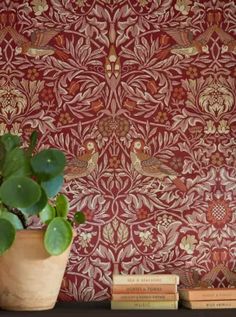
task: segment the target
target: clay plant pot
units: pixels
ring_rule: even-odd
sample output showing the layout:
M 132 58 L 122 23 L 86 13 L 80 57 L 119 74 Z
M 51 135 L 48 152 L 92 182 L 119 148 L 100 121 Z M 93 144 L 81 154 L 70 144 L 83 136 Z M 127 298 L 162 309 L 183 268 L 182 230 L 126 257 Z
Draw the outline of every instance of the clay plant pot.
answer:
M 44 230 L 20 230 L 17 231 L 15 240 L 11 248 L 0 257 L 0 308 L 8 310 L 27 311 L 52 309 L 56 302 L 58 295 L 65 270 L 70 250 L 70 247 L 62 254 L 58 256 L 50 256 L 46 251 L 43 244 L 43 240 Z

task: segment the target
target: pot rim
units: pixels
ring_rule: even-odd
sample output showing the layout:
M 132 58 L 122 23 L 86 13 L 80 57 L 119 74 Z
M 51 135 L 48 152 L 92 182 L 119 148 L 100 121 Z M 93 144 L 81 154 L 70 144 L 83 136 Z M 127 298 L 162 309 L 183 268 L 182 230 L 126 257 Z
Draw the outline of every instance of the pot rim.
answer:
M 44 234 L 46 230 L 46 228 L 29 228 L 24 229 L 16 230 L 16 235 L 21 236 L 30 235 L 34 236 L 38 236 Z M 73 240 L 77 235 L 77 233 L 75 228 L 72 228 L 73 236 Z

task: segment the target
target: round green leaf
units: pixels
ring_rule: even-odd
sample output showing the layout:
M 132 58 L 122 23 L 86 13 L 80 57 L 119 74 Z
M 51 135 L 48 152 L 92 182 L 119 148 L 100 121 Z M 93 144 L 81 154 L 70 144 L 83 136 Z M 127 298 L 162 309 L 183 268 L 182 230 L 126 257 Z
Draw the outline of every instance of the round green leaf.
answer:
M 58 195 L 56 201 L 56 208 L 57 216 L 63 217 L 66 218 L 69 210 L 69 203 L 67 197 L 65 195 L 61 194 L 62 195 Z
M 3 167 L 3 171 L 2 173 L 4 178 L 7 178 L 11 176 L 25 176 L 30 175 L 31 171 L 30 163 L 28 158 L 27 158 L 23 149 L 19 148 L 14 148 L 14 149 L 6 153 L 5 162 Z
M 74 219 L 76 223 L 81 224 L 85 223 L 86 219 L 86 218 L 83 212 L 76 212 L 74 216 Z
M 5 161 L 6 151 L 3 143 L 0 141 L 0 170 L 2 175 L 3 166 Z
M 10 248 L 14 241 L 15 237 L 15 229 L 14 227 L 8 220 L 0 218 L 0 255 L 4 253 L 6 250 Z
M 42 188 L 41 190 L 41 194 L 40 198 L 36 203 L 29 207 L 25 208 L 20 208 L 21 211 L 25 214 L 29 216 L 33 215 L 37 215 L 39 212 L 43 210 L 46 205 L 48 201 L 48 198 L 44 190 Z
M 59 217 L 55 217 L 49 224 L 46 230 L 44 238 L 44 244 L 46 249 L 49 254 L 54 255 L 59 255 L 65 251 L 71 243 L 73 235 L 72 228 L 69 222 L 63 218 Z
M 48 197 L 50 198 L 55 196 L 60 190 L 62 186 L 63 182 L 63 175 L 59 175 L 47 181 L 45 181 L 41 182 L 41 186 L 45 191 Z
M 41 180 L 48 180 L 55 177 L 56 176 L 63 173 L 66 161 L 65 156 L 60 150 L 54 149 L 45 149 L 47 150 L 43 150 L 34 156 L 31 160 L 31 165 L 33 169 L 33 170 L 36 174 Z
M 24 229 L 22 223 L 18 217 L 16 217 L 18 216 L 7 211 L 3 211 L 0 216 L 0 219 L 5 219 L 9 221 L 14 227 L 16 230 L 20 230 Z
M 39 199 L 41 195 L 41 191 L 40 187 L 36 182 L 29 178 L 25 177 L 11 177 L 4 181 L 0 188 L 0 199 L 1 199 L 3 203 L 11 207 L 20 208 L 25 208 L 30 207 L 36 203 Z
M 1 142 L 3 143 L 5 148 L 7 152 L 15 148 L 20 146 L 20 140 L 19 136 L 15 135 L 12 135 L 11 133 L 7 133 L 1 136 Z
M 55 217 L 56 213 L 55 208 L 52 206 L 48 204 L 47 204 L 43 210 L 39 213 L 40 218 L 43 223 L 47 223 L 49 222 Z

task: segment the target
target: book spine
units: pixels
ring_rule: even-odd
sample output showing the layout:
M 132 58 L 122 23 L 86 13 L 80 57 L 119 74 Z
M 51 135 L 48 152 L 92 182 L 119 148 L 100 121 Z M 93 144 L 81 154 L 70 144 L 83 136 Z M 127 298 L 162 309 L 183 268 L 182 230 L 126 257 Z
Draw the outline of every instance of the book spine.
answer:
M 174 294 L 144 294 L 140 293 L 142 294 L 112 294 L 112 300 L 117 301 L 177 301 L 179 298 L 178 293 Z
M 148 285 L 138 284 L 134 285 L 125 284 L 121 285 L 113 285 L 112 290 L 114 294 L 145 294 L 161 294 L 159 293 L 166 294 L 170 294 L 177 293 L 177 285 L 167 284 L 154 284 Z
M 224 290 L 205 290 L 181 291 L 182 290 L 179 291 L 181 299 L 189 301 L 208 300 L 236 300 L 236 290 L 226 290 L 222 289 Z
M 178 302 L 176 301 L 161 301 L 157 302 L 145 301 L 111 301 L 111 309 L 116 310 L 129 310 L 134 309 L 141 310 L 145 310 L 150 309 L 148 310 L 163 309 L 178 309 Z
M 188 308 L 193 309 L 223 309 L 232 308 L 236 308 L 236 301 L 228 300 L 225 300 L 221 301 L 182 301 L 182 305 Z
M 130 285 L 137 284 L 179 284 L 179 277 L 180 276 L 168 274 L 158 275 L 149 274 L 151 275 L 118 275 L 114 274 L 113 277 L 113 284 L 119 285 L 120 284 L 132 284 Z

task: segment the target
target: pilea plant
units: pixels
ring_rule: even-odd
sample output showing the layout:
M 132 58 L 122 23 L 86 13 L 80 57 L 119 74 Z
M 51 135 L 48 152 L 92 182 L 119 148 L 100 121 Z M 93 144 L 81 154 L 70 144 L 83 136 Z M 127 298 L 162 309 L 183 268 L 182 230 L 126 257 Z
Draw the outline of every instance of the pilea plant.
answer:
M 37 136 L 36 130 L 31 134 L 28 146 L 23 147 L 19 136 L 8 133 L 0 136 L 0 255 L 10 248 L 14 241 L 17 230 L 27 229 L 27 227 L 30 217 L 37 215 L 45 226 L 44 243 L 45 248 L 50 255 L 58 255 L 65 251 L 70 244 L 73 238 L 72 221 L 67 218 L 69 209 L 69 203 L 67 197 L 62 194 L 58 194 L 61 189 L 63 182 L 63 175 L 66 162 L 65 156 L 62 151 L 52 148 L 46 149 L 36 152 Z M 85 219 L 82 212 L 76 212 L 74 218 L 77 223 L 83 223 Z

